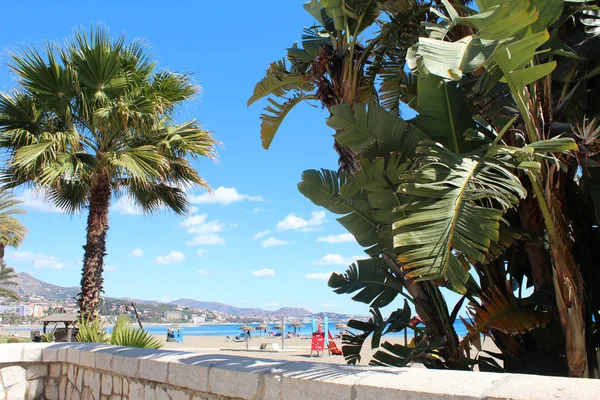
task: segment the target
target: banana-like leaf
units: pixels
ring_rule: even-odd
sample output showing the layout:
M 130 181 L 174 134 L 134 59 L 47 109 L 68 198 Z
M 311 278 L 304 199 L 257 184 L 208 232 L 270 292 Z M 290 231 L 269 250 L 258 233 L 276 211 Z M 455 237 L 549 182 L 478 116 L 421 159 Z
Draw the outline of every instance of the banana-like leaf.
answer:
M 519 304 L 517 299 L 512 294 L 510 285 L 507 281 L 507 295 L 498 287 L 491 288 L 484 294 L 480 296 L 481 305 L 470 303 L 467 310 L 471 323 L 465 319 L 461 318 L 469 333 L 463 340 L 467 343 L 476 340 L 481 333 L 489 335 L 491 331 L 498 331 L 510 335 L 524 334 L 536 328 L 545 327 L 550 321 L 552 317 L 550 313 L 538 311 L 526 308 Z
M 407 55 L 407 64 L 412 70 L 416 70 L 418 66 L 428 72 L 448 80 L 460 81 L 464 73 L 471 73 L 482 66 L 487 59 L 491 56 L 497 45 L 497 41 L 481 39 L 472 36 L 468 36 L 455 42 L 451 42 L 428 38 L 419 38 L 419 43 L 413 46 Z
M 270 105 L 265 108 L 265 112 L 259 117 L 262 121 L 261 128 L 261 139 L 263 148 L 268 150 L 281 124 L 289 112 L 299 103 L 306 100 L 310 100 L 316 98 L 312 95 L 300 95 L 300 94 L 285 100 L 285 102 L 280 104 L 273 99 L 269 98 Z
M 400 115 L 400 102 L 408 104 L 416 97 L 411 93 L 416 92 L 416 82 L 414 76 L 404 72 L 403 67 L 400 63 L 387 63 L 381 67 L 380 74 L 381 82 L 379 90 L 379 97 L 383 108 L 387 111 L 398 116 Z
M 431 74 L 426 76 L 420 73 L 417 83 L 417 98 L 414 108 L 419 114 L 414 120 L 414 124 L 432 139 L 439 142 L 446 147 L 456 152 L 466 152 L 474 149 L 475 145 L 471 142 L 467 142 L 465 133 L 475 128 L 465 96 L 453 82 L 444 82 L 443 78 Z
M 375 20 L 379 12 L 379 2 L 371 0 L 322 0 L 321 3 L 326 13 L 326 15 L 333 19 L 335 31 L 348 31 L 348 35 L 352 35 L 357 34 L 372 24 Z
M 401 192 L 413 196 L 401 208 L 406 214 L 394 222 L 394 245 L 399 253 L 398 260 L 404 264 L 403 269 L 410 271 L 406 278 L 414 278 L 418 281 L 444 279 L 453 290 L 463 294 L 467 291 L 465 285 L 469 278 L 469 259 L 484 262 L 491 244 L 498 242 L 503 212 L 516 205 L 519 198 L 524 198 L 527 193 L 516 176 L 506 168 L 493 147 L 482 153 L 461 157 L 435 143 L 425 142 L 419 149 L 421 156 L 413 173 L 405 177 L 407 182 L 400 186 Z
M 411 315 L 411 309 L 405 299 L 403 308 L 398 309 L 392 313 L 385 321 L 378 308 L 371 308 L 370 312 L 372 316 L 367 322 L 356 320 L 350 320 L 347 326 L 362 333 L 356 334 L 348 330 L 342 337 L 343 343 L 342 351 L 346 360 L 349 364 L 355 364 L 361 361 L 361 357 L 360 353 L 366 339 L 372 335 L 371 342 L 371 349 L 379 348 L 382 336 L 388 333 L 392 333 L 399 332 L 405 329 L 411 329 L 418 333 L 419 329 L 410 325 Z M 406 358 L 407 364 L 414 349 L 402 346 L 407 350 Z
M 413 154 L 420 141 L 427 138 L 425 134 L 412 124 L 405 121 L 377 106 L 356 103 L 351 106 L 346 104 L 336 105 L 331 108 L 332 115 L 326 123 L 338 132 L 334 136 L 337 142 L 358 154 L 378 141 L 396 152 L 409 155 Z
M 371 207 L 365 194 L 361 192 L 350 198 L 345 198 L 339 194 L 340 188 L 348 179 L 346 174 L 325 170 L 318 171 L 314 170 L 308 170 L 303 173 L 302 180 L 298 185 L 299 191 L 316 205 L 324 207 L 334 214 L 348 214 L 337 220 L 351 233 L 352 233 L 359 244 L 364 247 L 368 247 L 373 246 L 378 243 L 377 223 L 371 219 L 370 213 Z
M 333 273 L 330 278 L 328 284 L 338 294 L 348 294 L 360 291 L 351 298 L 356 301 L 368 304 L 373 308 L 381 308 L 390 304 L 398 295 L 403 293 L 403 287 L 400 281 L 388 271 L 384 261 L 380 259 L 369 258 L 371 259 L 358 260 L 355 264 L 351 264 L 345 274 Z
M 325 21 L 327 17 L 324 10 L 321 6 L 320 2 L 317 0 L 311 0 L 305 3 L 303 7 L 306 11 L 318 21 L 322 25 L 320 26 L 325 26 Z
M 284 59 L 271 64 L 266 73 L 265 77 L 256 84 L 253 94 L 249 99 L 247 105 L 249 106 L 260 99 L 271 94 L 278 97 L 282 97 L 292 90 L 311 90 L 313 86 L 310 83 L 310 77 L 300 74 L 294 74 L 287 72 Z

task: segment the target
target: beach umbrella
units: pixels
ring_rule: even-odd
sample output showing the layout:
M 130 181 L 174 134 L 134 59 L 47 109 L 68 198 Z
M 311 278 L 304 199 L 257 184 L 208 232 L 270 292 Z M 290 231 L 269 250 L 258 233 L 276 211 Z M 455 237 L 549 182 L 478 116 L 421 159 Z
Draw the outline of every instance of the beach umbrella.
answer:
M 259 324 L 259 325 L 255 327 L 255 329 L 261 331 L 261 335 L 262 335 L 262 331 L 263 331 L 269 328 L 269 326 L 264 324 Z
M 248 325 L 242 325 L 240 328 L 240 330 L 245 331 L 253 331 L 256 329 Z
M 283 326 L 280 324 L 276 325 L 272 328 L 279 330 L 283 329 Z
M 297 328 L 299 329 L 305 326 L 304 325 L 304 324 L 298 321 L 296 321 L 290 325 L 294 328 L 294 330 L 295 332 Z

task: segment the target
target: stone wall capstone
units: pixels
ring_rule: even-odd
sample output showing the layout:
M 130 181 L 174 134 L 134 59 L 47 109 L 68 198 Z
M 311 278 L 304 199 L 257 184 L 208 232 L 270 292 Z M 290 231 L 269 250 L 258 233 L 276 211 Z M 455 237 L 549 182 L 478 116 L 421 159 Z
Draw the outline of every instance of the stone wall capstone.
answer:
M 0 345 L 0 400 L 36 399 L 63 400 L 147 399 L 182 400 L 314 400 L 353 400 L 432 399 L 473 400 L 478 399 L 551 400 L 564 399 L 583 400 L 600 398 L 600 380 L 576 379 L 530 375 L 431 370 L 412 368 L 397 369 L 260 359 L 219 354 L 204 354 L 162 350 L 150 350 L 95 344 L 51 344 L 32 343 Z

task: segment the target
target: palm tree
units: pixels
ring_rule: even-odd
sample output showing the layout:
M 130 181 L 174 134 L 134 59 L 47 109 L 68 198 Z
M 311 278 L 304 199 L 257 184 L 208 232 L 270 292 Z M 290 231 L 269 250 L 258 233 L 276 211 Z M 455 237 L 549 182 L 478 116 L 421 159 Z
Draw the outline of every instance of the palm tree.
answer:
M 14 271 L 14 269 L 6 267 L 3 261 L 0 261 L 0 298 L 8 298 L 18 300 L 18 295 L 14 291 L 8 288 L 8 286 L 14 286 L 18 284 L 12 279 L 16 278 Z
M 22 202 L 14 197 L 10 192 L 5 191 L 0 193 L 0 262 L 3 262 L 5 253 L 5 248 L 8 246 L 16 248 L 22 243 L 28 231 L 14 215 L 25 214 L 24 209 L 14 208 L 22 203 Z
M 19 79 L 19 86 L 14 93 L 0 95 L 0 147 L 8 149 L 9 157 L 3 176 L 3 184 L 9 188 L 27 184 L 43 190 L 50 201 L 67 212 L 72 213 L 88 208 L 87 231 L 79 303 L 82 318 L 96 319 L 103 285 L 103 259 L 106 252 L 109 207 L 112 197 L 126 195 L 136 206 L 149 213 L 168 208 L 179 214 L 187 213 L 189 204 L 184 190 L 194 184 L 210 188 L 189 162 L 200 157 L 214 158 L 217 143 L 210 132 L 202 129 L 195 119 L 177 124 L 174 119 L 177 107 L 198 92 L 189 76 L 163 70 L 159 72 L 139 40 L 127 44 L 124 35 L 112 40 L 105 28 L 97 27 L 88 34 L 77 29 L 72 40 L 64 45 L 47 42 L 44 55 L 34 48 L 27 48 L 12 55 L 11 67 Z

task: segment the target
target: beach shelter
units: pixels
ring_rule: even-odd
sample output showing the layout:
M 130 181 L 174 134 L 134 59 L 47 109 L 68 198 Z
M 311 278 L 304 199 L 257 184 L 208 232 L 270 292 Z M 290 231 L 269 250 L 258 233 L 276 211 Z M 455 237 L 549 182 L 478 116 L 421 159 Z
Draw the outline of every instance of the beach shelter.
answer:
M 257 331 L 261 331 L 261 336 L 263 332 L 263 330 L 266 334 L 266 329 L 270 328 L 269 327 L 268 325 L 264 324 L 260 324 L 255 327 L 255 328 Z
M 341 322 L 336 324 L 335 323 L 335 327 L 341 331 L 346 330 L 344 329 L 348 329 L 348 325 Z
M 290 325 L 294 328 L 294 331 L 295 333 L 297 328 L 298 330 L 303 327 L 304 327 L 304 324 L 298 321 L 296 321 Z
M 41 320 L 43 324 L 43 333 L 47 333 L 46 332 L 48 325 L 54 323 L 55 325 L 54 333 L 56 342 L 70 342 L 74 339 L 73 334 L 73 327 L 74 329 L 78 320 L 78 313 L 56 313 L 58 314 L 53 314 L 46 317 Z M 65 328 L 57 328 L 58 323 L 64 324 Z
M 240 327 L 240 331 L 241 330 L 245 332 L 250 331 L 254 331 L 255 329 L 255 328 L 248 325 L 243 325 Z

